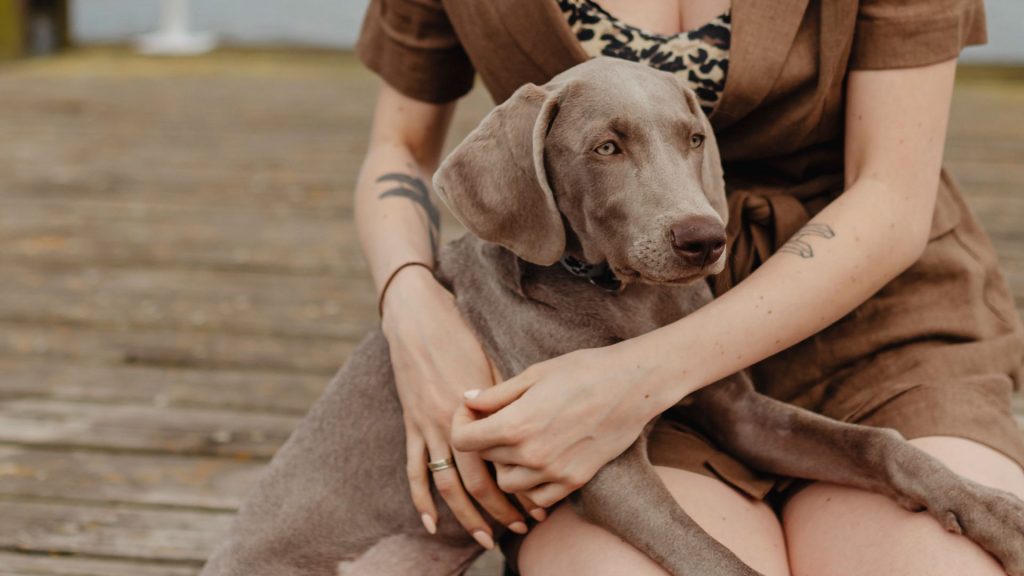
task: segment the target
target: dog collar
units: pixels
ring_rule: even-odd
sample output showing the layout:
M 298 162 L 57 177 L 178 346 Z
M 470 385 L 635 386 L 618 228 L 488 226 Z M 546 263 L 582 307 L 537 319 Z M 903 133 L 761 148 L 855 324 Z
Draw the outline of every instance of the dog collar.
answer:
M 606 261 L 599 264 L 589 264 L 573 256 L 566 254 L 560 260 L 561 265 L 571 274 L 576 277 L 587 279 L 590 283 L 609 292 L 619 292 L 622 287 L 622 283 L 616 276 Z

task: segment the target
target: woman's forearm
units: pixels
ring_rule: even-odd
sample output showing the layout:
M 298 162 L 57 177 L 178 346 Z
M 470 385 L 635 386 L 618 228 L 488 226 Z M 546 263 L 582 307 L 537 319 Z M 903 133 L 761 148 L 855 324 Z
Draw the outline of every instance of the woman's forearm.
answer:
M 430 197 L 428 179 L 407 150 L 400 146 L 383 145 L 371 150 L 361 170 L 356 190 L 355 211 L 359 239 L 376 285 L 380 288 L 388 275 L 404 262 L 419 261 L 431 265 L 434 261 L 439 228 L 438 212 Z
M 411 261 L 433 264 L 439 238 L 440 216 L 430 191 L 430 175 L 438 163 L 443 143 L 454 108 L 454 103 L 442 105 L 427 104 L 409 99 L 385 84 L 378 98 L 369 150 L 359 175 L 355 193 L 355 219 L 362 249 L 369 263 L 371 273 L 378 288 L 400 264 Z
M 775 255 L 735 288 L 684 319 L 646 335 L 624 343 L 649 360 L 650 378 L 643 379 L 651 389 L 643 391 L 655 399 L 652 415 L 670 407 L 687 394 L 775 354 L 820 331 L 847 314 L 916 261 L 927 242 L 929 218 L 901 218 L 903 214 L 931 214 L 935 195 L 900 195 L 877 181 L 865 180 L 857 183 L 818 215 Z

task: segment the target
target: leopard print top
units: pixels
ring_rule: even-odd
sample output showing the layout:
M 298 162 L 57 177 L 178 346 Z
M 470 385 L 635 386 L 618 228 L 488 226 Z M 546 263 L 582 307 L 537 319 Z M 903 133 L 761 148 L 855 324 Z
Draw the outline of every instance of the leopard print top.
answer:
M 569 26 L 584 49 L 591 57 L 603 55 L 645 63 L 658 69 L 682 75 L 696 94 L 704 112 L 709 115 L 716 105 L 723 90 L 728 70 L 728 56 L 731 34 L 730 27 L 731 19 L 729 10 L 708 23 L 696 29 L 669 36 L 649 33 L 620 21 L 606 11 L 593 0 L 557 0 L 559 7 L 568 20 Z

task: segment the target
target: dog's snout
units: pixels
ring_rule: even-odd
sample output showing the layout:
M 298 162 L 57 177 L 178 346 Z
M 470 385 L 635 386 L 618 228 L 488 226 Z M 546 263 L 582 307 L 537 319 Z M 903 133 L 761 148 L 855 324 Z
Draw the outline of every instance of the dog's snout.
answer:
M 725 249 L 726 239 L 724 227 L 712 218 L 706 217 L 690 217 L 673 225 L 670 230 L 671 241 L 674 251 L 688 264 L 701 268 L 717 261 Z

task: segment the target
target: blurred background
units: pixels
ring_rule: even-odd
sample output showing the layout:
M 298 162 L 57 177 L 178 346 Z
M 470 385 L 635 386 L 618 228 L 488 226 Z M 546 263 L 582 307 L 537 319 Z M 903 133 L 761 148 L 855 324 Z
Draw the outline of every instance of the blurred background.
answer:
M 0 0 L 0 575 L 192 576 L 223 533 L 251 482 L 358 340 L 376 323 L 374 292 L 354 239 L 351 194 L 367 140 L 376 81 L 349 53 L 367 2 L 353 0 Z M 1018 0 L 988 0 L 990 45 L 967 49 L 959 72 L 946 158 L 999 251 L 1019 304 L 1024 302 L 1024 4 Z M 460 140 L 490 108 L 489 98 L 479 87 L 460 105 L 448 146 Z M 496 558 L 487 557 L 473 569 L 476 576 L 497 574 Z M 449 238 L 462 232 L 449 217 L 443 229 Z

